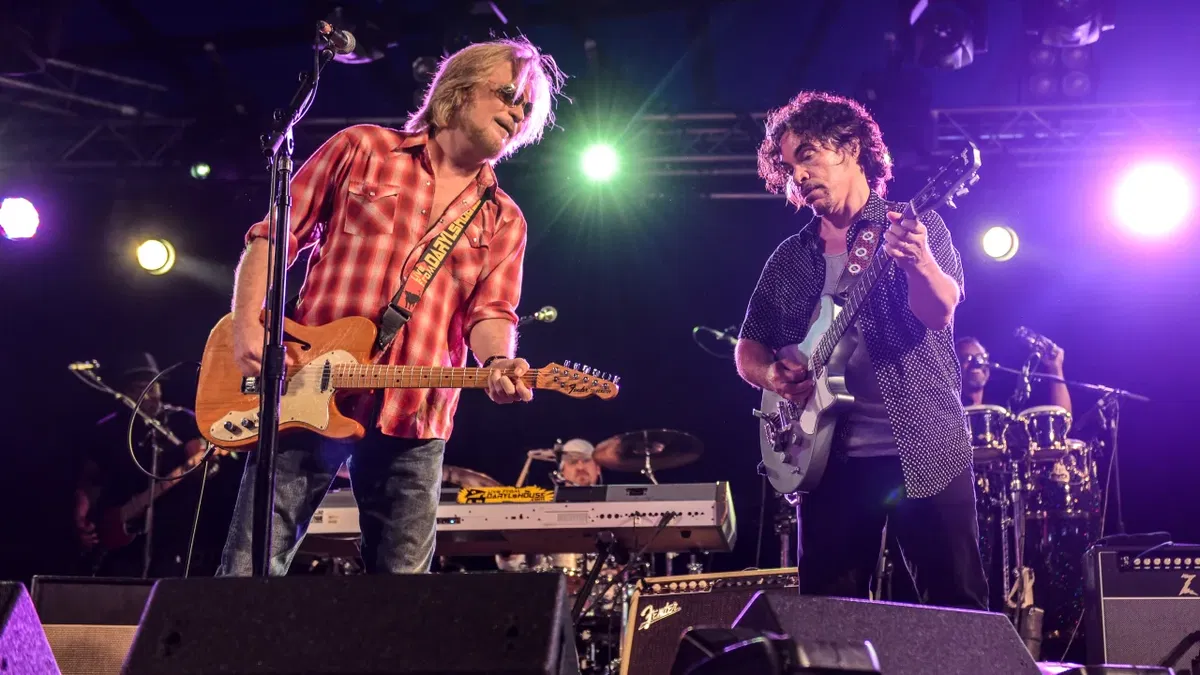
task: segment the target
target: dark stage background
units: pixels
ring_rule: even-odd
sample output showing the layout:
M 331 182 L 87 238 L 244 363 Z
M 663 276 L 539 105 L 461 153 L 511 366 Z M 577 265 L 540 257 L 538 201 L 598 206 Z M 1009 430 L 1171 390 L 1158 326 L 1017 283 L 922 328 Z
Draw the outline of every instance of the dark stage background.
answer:
M 570 109 L 594 116 L 602 106 L 582 78 L 548 143 L 520 155 L 530 163 L 500 166 L 500 180 L 524 210 L 530 225 L 522 314 L 550 304 L 559 309 L 558 321 L 524 328 L 519 353 L 536 365 L 568 359 L 621 375 L 621 393 L 614 401 L 575 401 L 543 391 L 529 405 L 494 406 L 479 392 L 465 392 L 445 461 L 514 481 L 527 451 L 577 436 L 596 443 L 617 433 L 667 427 L 694 434 L 704 442 L 705 455 L 692 466 L 659 474 L 662 481 L 732 481 L 740 526 L 737 549 L 712 561 L 717 570 L 776 565 L 777 547 L 770 533 L 756 557 L 760 494 L 756 422 L 750 415 L 759 395 L 738 378 L 731 361 L 712 357 L 692 342 L 694 325 L 722 328 L 739 321 L 762 264 L 776 245 L 806 222 L 779 200 L 712 200 L 696 194 L 686 179 L 618 183 L 602 191 L 570 178 L 569 171 L 530 168 L 562 148 L 561 138 L 596 133 L 596 124 L 569 116 Z M 76 457 L 87 449 L 89 428 L 107 409 L 104 398 L 73 380 L 65 365 L 79 359 L 111 359 L 119 350 L 151 350 L 163 365 L 198 359 L 209 329 L 224 312 L 243 231 L 266 210 L 265 180 L 187 180 L 186 165 L 152 172 L 95 171 L 87 175 L 8 171 L 3 178 L 39 204 L 43 228 L 33 241 L 0 241 L 0 346 L 6 378 L 0 439 L 0 579 L 71 570 L 71 487 Z M 1011 333 L 1023 324 L 1065 347 L 1067 377 L 1143 392 L 1154 402 L 1122 406 L 1121 483 L 1128 531 L 1170 530 L 1177 541 L 1200 540 L 1195 382 L 1200 372 L 1190 346 L 1200 341 L 1196 219 L 1171 239 L 1144 242 L 1115 231 L 1109 199 L 1117 169 L 1147 153 L 1172 150 L 1132 138 L 1127 152 L 1084 166 L 1026 169 L 985 154 L 982 181 L 956 212 L 942 210 L 965 260 L 967 300 L 958 313 L 955 333 L 979 336 L 1000 363 L 1017 363 L 1024 352 Z M 860 1 L 841 8 L 825 48 L 796 69 L 781 55 L 802 49 L 803 36 L 785 37 L 785 25 L 804 26 L 816 10 L 787 23 L 769 19 L 797 2 L 715 3 L 727 14 L 715 22 L 720 98 L 702 101 L 676 67 L 691 54 L 679 21 L 659 15 L 657 41 L 631 40 L 629 30 L 649 31 L 655 16 L 597 23 L 600 41 L 627 80 L 621 98 L 679 110 L 760 110 L 805 86 L 852 91 L 859 74 L 881 55 L 875 32 L 885 22 Z M 1196 100 L 1196 75 L 1171 66 L 1199 47 L 1157 39 L 1173 26 L 1194 25 L 1197 9 L 1180 1 L 1150 8 L 1123 2 L 1120 29 L 1104 36 L 1103 95 L 1109 102 L 1157 97 Z M 1013 104 L 995 83 L 1010 80 L 999 62 L 1018 48 L 994 36 L 992 51 L 972 68 L 934 77 L 934 101 L 944 105 Z M 402 114 L 406 95 L 364 105 L 370 91 L 359 69 L 332 66 L 315 115 Z M 302 46 L 247 58 L 233 70 L 267 104 L 281 103 L 305 57 Z M 151 234 L 171 238 L 181 257 L 173 273 L 149 277 L 130 263 L 129 242 Z M 1021 251 L 1010 263 L 991 262 L 978 248 L 979 235 L 996 222 L 1013 226 L 1021 235 Z M 569 72 L 585 72 L 578 44 L 552 28 L 533 26 L 525 32 L 551 49 Z M 917 189 L 929 173 L 900 167 L 891 195 L 900 199 Z M 169 401 L 188 404 L 195 381 L 186 367 L 167 386 Z M 156 69 L 130 53 L 108 57 L 94 44 L 91 52 L 110 68 Z M 1002 6 L 994 9 L 993 36 L 1016 25 Z M 1005 398 L 1013 382 L 996 373 L 991 396 Z M 1084 413 L 1096 397 L 1079 392 L 1076 413 Z M 606 474 L 607 482 L 641 482 L 637 475 Z M 840 62 L 839 41 L 857 52 Z M 390 67 L 403 72 L 410 60 L 401 55 Z M 239 152 L 242 164 L 253 156 L 254 146 Z

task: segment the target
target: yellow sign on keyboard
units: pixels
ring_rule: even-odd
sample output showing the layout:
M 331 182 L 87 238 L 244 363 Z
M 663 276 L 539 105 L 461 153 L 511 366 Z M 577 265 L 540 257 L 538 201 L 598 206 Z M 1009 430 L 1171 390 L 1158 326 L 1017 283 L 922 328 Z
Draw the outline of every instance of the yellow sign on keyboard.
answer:
M 461 504 L 523 503 L 552 502 L 554 498 L 554 491 L 539 487 L 511 487 L 498 486 L 494 487 L 474 487 L 462 488 L 457 495 L 457 502 Z

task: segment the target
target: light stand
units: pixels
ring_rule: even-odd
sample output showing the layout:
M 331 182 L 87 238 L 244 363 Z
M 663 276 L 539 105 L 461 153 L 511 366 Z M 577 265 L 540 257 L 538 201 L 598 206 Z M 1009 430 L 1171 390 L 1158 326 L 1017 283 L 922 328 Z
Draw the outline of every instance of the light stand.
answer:
M 271 211 L 269 217 L 268 285 L 265 304 L 262 373 L 259 383 L 260 401 L 259 420 L 260 434 L 257 450 L 251 461 L 254 473 L 252 541 L 252 564 L 253 576 L 270 576 L 271 528 L 275 491 L 274 484 L 281 396 L 285 379 L 284 319 L 288 236 L 290 231 L 291 180 L 293 172 L 294 126 L 308 110 L 315 96 L 321 70 L 335 57 L 335 51 L 319 31 L 318 38 L 322 45 L 316 57 L 313 70 L 300 74 L 300 85 L 287 109 L 275 110 L 273 130 L 261 138 L 261 148 L 271 165 Z

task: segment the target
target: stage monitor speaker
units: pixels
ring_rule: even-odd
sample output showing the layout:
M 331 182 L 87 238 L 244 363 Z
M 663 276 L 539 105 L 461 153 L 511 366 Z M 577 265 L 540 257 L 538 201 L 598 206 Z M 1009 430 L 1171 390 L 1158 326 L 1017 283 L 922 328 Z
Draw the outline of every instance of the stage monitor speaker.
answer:
M 4 675 L 54 675 L 60 672 L 38 616 L 24 585 L 18 582 L 0 582 L 0 672 Z
M 894 603 L 798 595 L 790 591 L 765 591 L 755 594 L 733 626 L 783 633 L 800 642 L 844 643 L 869 641 L 877 653 L 882 672 L 888 675 L 928 675 L 932 672 L 979 675 L 1040 675 L 1038 666 L 1023 644 L 1011 622 L 1003 614 Z
M 793 567 L 741 572 L 646 578 L 641 581 L 632 596 L 622 652 L 621 675 L 666 675 L 670 673 L 680 638 L 689 627 L 702 626 L 729 628 L 753 595 L 764 588 L 797 588 L 797 569 Z
M 1092 547 L 1085 556 L 1085 582 L 1084 605 L 1088 661 L 1094 663 L 1160 664 L 1181 669 L 1200 659 L 1200 640 L 1191 634 L 1200 632 L 1200 545 L 1169 545 L 1154 547 Z
M 46 635 L 63 675 L 117 675 L 127 655 L 154 581 L 137 578 L 114 578 L 34 576 L 31 590 L 32 601 L 42 621 Z
M 288 674 L 433 675 L 488 673 L 499 675 L 579 675 L 579 665 L 565 592 L 565 577 L 559 573 L 477 574 L 298 577 L 161 580 L 155 585 L 122 673 L 129 675 L 172 673 Z

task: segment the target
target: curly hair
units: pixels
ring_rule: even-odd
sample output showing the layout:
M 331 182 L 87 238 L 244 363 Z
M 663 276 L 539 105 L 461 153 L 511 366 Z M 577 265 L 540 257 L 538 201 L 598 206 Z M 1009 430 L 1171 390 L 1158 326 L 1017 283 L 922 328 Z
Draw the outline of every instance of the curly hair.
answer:
M 792 170 L 782 159 L 782 138 L 789 131 L 800 137 L 813 139 L 839 150 L 847 148 L 856 143 L 859 149 L 858 162 L 866 177 L 869 187 L 882 197 L 886 193 L 886 182 L 892 178 L 891 160 L 878 125 L 863 106 L 852 99 L 825 92 L 807 91 L 800 93 L 785 105 L 769 112 L 766 119 L 766 134 L 757 152 L 758 172 L 771 194 L 785 190 L 789 200 L 798 205 L 799 196 L 793 189 Z

